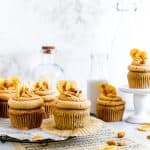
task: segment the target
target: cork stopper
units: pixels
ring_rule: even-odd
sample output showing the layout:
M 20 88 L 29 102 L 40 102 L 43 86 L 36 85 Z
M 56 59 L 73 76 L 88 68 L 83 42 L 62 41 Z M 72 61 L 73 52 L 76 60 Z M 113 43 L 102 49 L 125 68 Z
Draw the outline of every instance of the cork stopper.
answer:
M 55 48 L 56 47 L 52 46 L 48 45 L 49 46 L 42 46 L 42 52 L 45 54 L 52 54 Z

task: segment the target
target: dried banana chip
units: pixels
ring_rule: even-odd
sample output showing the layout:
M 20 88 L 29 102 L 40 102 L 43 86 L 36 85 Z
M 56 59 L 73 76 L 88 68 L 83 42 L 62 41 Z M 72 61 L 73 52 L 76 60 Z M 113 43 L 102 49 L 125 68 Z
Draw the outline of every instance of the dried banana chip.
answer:
M 71 87 L 71 83 L 72 84 L 70 80 L 69 80 L 67 81 L 66 82 L 65 87 L 65 91 L 69 91 Z
M 49 86 L 49 82 L 48 78 L 44 77 L 42 78 L 38 81 L 39 82 L 34 83 L 33 87 L 35 88 L 33 89 L 40 90 L 50 90 L 51 88 L 50 84 Z
M 57 83 L 57 88 L 58 90 L 61 94 L 65 92 L 66 91 L 72 91 L 72 92 L 76 91 L 77 87 L 77 83 L 75 81 L 71 80 L 62 80 Z
M 71 80 L 70 80 L 66 81 L 66 83 L 65 90 L 68 91 L 72 91 L 77 89 L 77 85 L 75 81 Z
M 41 140 L 44 138 L 40 135 L 38 134 L 32 137 L 32 141 L 36 141 Z
M 146 123 L 141 125 L 137 128 L 139 131 L 147 132 L 145 131 L 150 131 L 150 123 Z
M 134 48 L 130 50 L 130 56 L 134 59 L 137 57 L 140 52 L 140 50 L 136 48 Z
M 116 90 L 115 87 L 107 83 L 102 83 L 104 84 L 98 84 L 97 87 L 101 94 L 102 93 L 104 95 L 109 97 L 116 96 L 117 92 L 116 94 Z
M 10 81 L 14 87 L 18 87 L 17 86 L 21 81 L 19 77 L 17 76 L 13 76 L 9 79 L 9 83 Z
M 117 146 L 113 145 L 104 145 L 100 147 L 99 150 L 117 150 Z
M 65 90 L 66 81 L 64 80 L 60 80 L 57 84 L 57 90 L 62 94 Z
M 147 58 L 147 52 L 146 51 L 142 51 L 136 48 L 132 49 L 131 48 L 130 55 L 131 57 L 136 64 L 140 64 L 144 63 Z

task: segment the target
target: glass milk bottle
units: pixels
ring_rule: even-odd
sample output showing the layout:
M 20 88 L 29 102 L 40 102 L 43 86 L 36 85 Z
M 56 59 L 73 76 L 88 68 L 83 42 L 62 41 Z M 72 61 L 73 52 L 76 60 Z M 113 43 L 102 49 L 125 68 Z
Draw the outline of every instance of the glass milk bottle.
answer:
M 33 80 L 39 80 L 40 78 L 47 77 L 50 81 L 50 83 L 53 89 L 56 89 L 56 83 L 59 79 L 60 80 L 64 78 L 64 72 L 62 68 L 57 64 L 54 62 L 55 54 L 55 47 L 53 46 L 42 46 L 41 53 L 41 62 L 37 65 L 33 71 Z
M 102 83 L 107 83 L 108 77 L 107 62 L 108 64 L 108 54 L 98 53 L 93 53 L 92 55 L 91 53 L 90 60 L 91 64 L 89 77 L 87 81 L 87 96 L 88 98 L 91 102 L 91 112 L 92 114 L 96 114 L 96 104 L 97 98 L 98 98 L 100 94 L 97 88 L 97 84 Z

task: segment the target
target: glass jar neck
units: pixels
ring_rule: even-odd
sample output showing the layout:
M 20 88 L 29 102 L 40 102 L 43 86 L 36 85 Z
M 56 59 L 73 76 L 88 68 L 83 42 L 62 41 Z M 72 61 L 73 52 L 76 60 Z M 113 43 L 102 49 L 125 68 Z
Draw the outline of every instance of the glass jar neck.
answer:
M 54 64 L 54 54 L 46 54 L 42 53 L 42 64 Z

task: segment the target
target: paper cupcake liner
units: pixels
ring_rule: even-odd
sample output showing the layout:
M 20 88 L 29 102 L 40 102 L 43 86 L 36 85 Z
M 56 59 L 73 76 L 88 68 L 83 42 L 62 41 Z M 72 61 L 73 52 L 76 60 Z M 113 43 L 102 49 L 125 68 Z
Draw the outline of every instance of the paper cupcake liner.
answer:
M 124 106 L 120 107 L 121 106 L 117 107 L 110 107 L 99 105 L 98 104 L 96 108 L 97 116 L 97 117 L 103 120 L 104 121 L 108 122 L 121 121 L 123 117 L 124 109 L 125 109 Z
M 41 129 L 46 132 L 50 134 L 55 134 L 61 136 L 73 137 L 76 136 L 85 136 L 89 135 L 94 134 L 98 131 L 96 130 L 100 130 L 101 129 L 103 125 L 103 121 L 99 120 L 101 119 L 97 119 L 94 117 L 88 117 L 90 118 L 87 124 L 82 128 L 78 128 L 71 130 L 73 129 L 68 130 L 70 129 L 64 130 L 60 130 L 56 128 L 55 122 L 54 118 L 48 119 L 44 119 L 41 126 Z
M 127 75 L 128 79 L 128 83 L 130 88 L 150 88 L 150 73 L 144 73 L 132 72 L 128 72 L 128 77 Z
M 16 128 L 23 129 L 27 130 L 28 129 L 40 127 L 40 125 L 41 125 L 44 113 L 44 109 L 42 108 L 38 108 L 40 109 L 30 110 L 19 110 L 9 109 L 9 114 L 11 125 Z
M 90 114 L 89 109 L 83 110 L 67 110 L 55 108 L 54 113 L 54 119 L 56 124 L 56 128 L 61 129 L 70 129 L 81 128 L 83 127 L 88 123 L 90 118 Z
M 44 106 L 45 110 L 44 118 L 47 118 L 52 117 L 54 109 L 54 105 L 53 101 L 51 102 L 44 102 Z
M 9 105 L 8 107 L 8 101 L 6 100 L 4 101 L 0 100 L 0 117 L 7 118 L 8 118 L 8 109 Z

